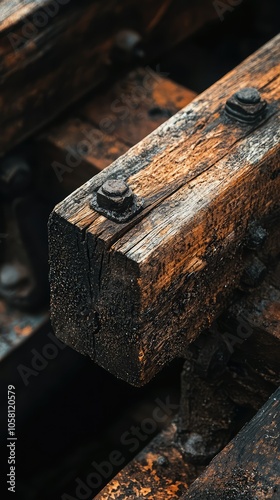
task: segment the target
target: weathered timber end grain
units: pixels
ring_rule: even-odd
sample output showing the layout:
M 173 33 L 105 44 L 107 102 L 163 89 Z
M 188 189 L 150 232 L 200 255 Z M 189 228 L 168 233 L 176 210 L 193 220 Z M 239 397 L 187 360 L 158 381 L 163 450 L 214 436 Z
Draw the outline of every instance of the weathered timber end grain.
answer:
M 144 384 L 170 360 L 183 354 L 186 347 L 224 308 L 230 295 L 239 282 L 244 266 L 243 249 L 250 224 L 279 210 L 279 190 L 280 186 L 279 165 L 280 151 L 279 82 L 280 37 L 279 35 L 142 141 L 58 205 L 50 217 L 50 273 L 53 325 L 58 337 L 82 353 L 87 355 L 114 374 L 136 385 Z M 90 208 L 91 195 L 109 178 L 124 178 L 135 194 L 145 199 L 144 210 L 128 223 L 118 224 L 110 221 Z M 226 117 L 224 111 L 225 102 L 238 88 L 256 86 L 268 104 L 265 119 L 255 124 L 240 124 Z
M 280 398 L 280 389 L 278 389 L 256 415 L 249 424 L 247 424 L 231 443 L 220 453 L 215 457 L 207 469 L 193 484 L 188 492 L 182 496 L 182 500 L 238 500 L 242 499 L 247 500 L 278 500 L 280 496 Z

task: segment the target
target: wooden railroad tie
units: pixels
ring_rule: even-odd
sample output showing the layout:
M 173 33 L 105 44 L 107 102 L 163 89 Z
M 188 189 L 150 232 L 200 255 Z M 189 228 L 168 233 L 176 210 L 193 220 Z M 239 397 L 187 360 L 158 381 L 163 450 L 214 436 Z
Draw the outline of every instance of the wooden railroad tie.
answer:
M 125 1 L 121 3 L 117 0 L 102 2 L 87 0 L 1 0 L 0 29 L 1 79 L 0 84 L 2 133 L 0 139 L 0 152 L 1 156 L 54 118 L 71 104 L 113 75 L 127 67 L 143 60 L 150 61 L 178 42 L 196 31 L 209 21 L 219 18 L 211 0 L 202 0 L 197 4 L 193 3 L 186 9 L 186 5 L 178 0 L 145 0 L 141 2 L 134 0 Z
M 38 136 L 33 143 L 37 158 L 41 165 L 43 182 L 47 182 L 51 186 L 53 191 L 58 189 L 58 185 L 68 194 L 90 179 L 94 175 L 106 167 L 154 130 L 183 107 L 190 103 L 196 95 L 193 91 L 179 85 L 147 66 L 137 68 L 131 71 L 123 77 L 95 92 L 93 96 L 89 96 L 83 104 L 78 104 L 67 119 L 60 120 L 57 124 Z
M 189 370 L 188 362 L 182 374 L 182 397 L 178 417 L 146 446 L 128 465 L 121 470 L 95 498 L 99 500 L 135 500 L 141 491 L 148 499 L 159 500 L 195 499 L 212 500 L 238 500 L 243 498 L 270 499 L 278 500 L 280 494 L 279 473 L 280 467 L 279 406 L 280 364 L 280 282 L 279 278 L 280 268 L 278 263 L 277 271 L 270 271 L 263 285 L 245 297 L 240 297 L 223 314 L 218 321 L 220 335 L 234 346 L 234 353 L 220 380 L 209 384 L 209 372 L 203 380 Z M 189 443 L 186 430 L 191 427 L 192 446 L 197 449 L 211 443 L 209 436 L 220 439 L 222 434 L 230 431 L 224 410 L 234 408 L 233 402 L 237 408 L 248 408 L 255 411 L 265 405 L 256 416 L 223 451 L 218 454 L 208 467 L 190 462 Z M 209 402 L 205 406 L 205 400 L 211 400 L 215 412 L 209 411 Z M 199 433 L 202 429 L 204 433 L 203 440 L 198 443 Z M 213 353 L 212 359 L 217 362 L 222 357 Z M 231 324 L 231 338 L 227 335 Z
M 49 229 L 53 326 L 59 338 L 80 352 L 85 354 L 115 375 L 135 385 L 147 383 L 163 366 L 175 357 L 184 356 L 190 343 L 225 309 L 248 269 L 248 238 L 253 224 L 265 224 L 270 218 L 279 216 L 279 35 L 271 41 L 152 133 L 58 205 L 51 215 Z M 244 278 L 257 285 L 264 272 L 257 266 L 256 276 Z
M 161 433 L 94 498 L 98 500 L 134 500 L 142 495 L 149 500 L 236 500 L 244 499 L 249 500 L 255 499 L 260 500 L 278 500 L 280 493 L 280 446 L 279 442 L 280 422 L 279 414 L 280 396 L 280 389 L 278 389 L 255 416 L 226 447 L 222 452 L 217 455 L 201 475 L 190 485 L 193 477 L 197 472 L 194 467 L 186 463 L 183 455 L 176 445 L 176 423 L 172 423 L 169 428 Z

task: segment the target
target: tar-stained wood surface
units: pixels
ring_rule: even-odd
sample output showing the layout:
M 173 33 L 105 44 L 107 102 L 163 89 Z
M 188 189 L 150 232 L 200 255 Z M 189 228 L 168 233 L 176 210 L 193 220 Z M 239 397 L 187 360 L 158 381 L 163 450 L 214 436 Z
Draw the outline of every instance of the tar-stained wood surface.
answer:
M 140 499 L 151 500 L 175 500 L 180 499 L 183 493 L 189 485 L 203 469 L 202 467 L 196 467 L 190 464 L 186 464 L 182 454 L 176 445 L 176 439 L 177 426 L 173 422 L 168 428 L 151 441 L 149 445 L 128 464 L 95 498 L 97 500 L 136 500 Z
M 250 293 L 243 294 L 211 326 L 210 331 L 206 331 L 191 345 L 182 375 L 181 401 L 179 415 L 179 438 L 187 458 L 194 463 L 206 463 L 221 450 L 252 415 L 252 411 L 258 411 L 280 384 L 280 248 L 279 244 L 280 226 L 278 232 L 278 258 L 275 262 L 271 253 L 267 277 L 261 285 Z M 264 258 L 268 248 L 272 249 L 271 241 L 267 241 L 267 247 L 258 252 Z
M 278 389 L 252 420 L 220 454 L 215 457 L 204 473 L 193 483 L 188 493 L 182 496 L 182 500 L 241 500 L 268 500 L 272 499 L 276 500 L 280 499 L 280 389 Z
M 141 2 L 134 0 L 117 1 L 111 0 L 105 2 L 88 0 L 47 0 L 13 1 L 5 0 L 0 3 L 0 81 L 1 123 L 0 155 L 21 141 L 58 114 L 61 110 L 111 75 L 119 69 L 119 65 L 113 61 L 111 56 L 117 33 L 122 30 L 136 30 L 143 38 L 144 44 L 148 45 L 147 59 L 154 57 L 152 46 L 160 53 L 210 20 L 217 18 L 217 13 L 210 0 L 203 0 L 186 5 L 178 0 L 145 0 Z
M 114 85 L 109 87 L 107 92 L 102 91 L 91 101 L 81 108 L 80 112 L 83 118 L 105 130 L 109 133 L 115 135 L 117 139 L 122 141 L 131 147 L 144 138 L 173 115 L 192 101 L 197 94 L 179 85 L 160 74 L 160 69 L 157 73 L 147 66 L 133 71 L 123 79 L 117 81 Z
M 223 419 L 226 408 L 230 403 L 225 397 L 226 395 L 239 406 L 253 407 L 257 411 L 264 404 L 279 385 L 280 347 L 280 264 L 268 274 L 264 283 L 255 291 L 236 301 L 223 315 L 223 329 L 220 325 L 220 333 L 224 335 L 230 331 L 232 335 L 231 342 L 234 352 L 227 370 L 223 377 L 223 382 L 213 384 L 217 393 L 213 410 L 217 415 L 208 415 L 207 421 L 203 420 L 203 415 L 212 398 L 212 393 L 193 395 L 191 409 L 197 408 L 197 422 L 193 420 L 194 427 L 189 430 L 196 433 L 200 422 L 202 434 L 214 432 L 219 437 L 225 426 Z M 204 467 L 195 467 L 187 463 L 182 438 L 188 409 L 184 404 L 184 392 L 180 407 L 181 417 L 164 432 L 151 441 L 142 453 L 134 458 L 103 490 L 95 499 L 100 500 L 120 500 L 124 499 L 135 500 L 146 491 L 149 499 L 182 498 L 183 492 L 194 479 L 195 475 L 202 473 Z M 188 372 L 182 378 L 183 388 L 187 383 L 192 390 L 193 379 Z M 166 483 L 166 477 L 170 480 L 173 475 L 173 489 Z M 245 338 L 241 339 L 239 326 L 243 326 L 242 333 L 246 333 Z M 224 496 L 222 500 L 233 500 L 231 496 Z M 224 400 L 221 400 L 221 391 L 224 391 Z M 197 401 L 201 402 L 203 407 L 198 408 Z M 231 325 L 234 329 L 228 330 L 226 325 Z M 159 464 L 164 464 L 164 467 L 157 468 Z M 203 500 L 207 500 L 207 496 L 202 496 Z M 201 384 L 208 382 L 201 379 Z M 179 478 L 181 485 L 177 488 Z M 163 456 L 165 460 L 158 459 Z M 265 249 L 263 256 L 267 253 Z M 217 423 L 220 427 L 216 429 Z
M 192 101 L 196 94 L 190 90 L 183 87 L 162 76 L 148 67 L 144 68 L 140 67 L 130 72 L 122 78 L 104 88 L 94 92 L 94 96 L 89 97 L 85 104 L 77 106 L 69 118 L 63 120 L 58 124 L 38 137 L 34 145 L 37 152 L 38 161 L 45 166 L 45 173 L 41 171 L 40 176 L 51 178 L 54 190 L 58 183 L 69 193 L 76 189 L 98 172 L 106 167 L 182 108 Z
M 186 347 L 214 318 L 226 305 L 227 299 L 238 284 L 244 266 L 243 251 L 249 224 L 279 209 L 279 174 L 279 53 L 280 37 L 276 37 L 259 51 L 201 95 L 145 139 L 57 206 L 50 219 L 50 253 L 53 326 L 59 338 L 94 360 L 117 376 L 137 385 L 145 383 L 167 362 L 174 357 L 182 355 Z M 135 194 L 144 197 L 145 205 L 144 211 L 127 224 L 115 224 L 91 209 L 89 203 L 93 192 L 109 177 L 125 178 Z M 226 100 L 239 88 L 255 85 L 269 104 L 265 121 L 256 125 L 242 125 L 226 118 L 223 110 Z

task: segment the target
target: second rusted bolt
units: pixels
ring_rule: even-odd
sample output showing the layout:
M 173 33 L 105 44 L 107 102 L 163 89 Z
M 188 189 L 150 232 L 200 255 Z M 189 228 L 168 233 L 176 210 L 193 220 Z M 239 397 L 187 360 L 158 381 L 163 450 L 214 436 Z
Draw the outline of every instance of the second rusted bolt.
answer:
M 262 118 L 266 109 L 267 105 L 266 101 L 262 99 L 260 93 L 256 88 L 249 87 L 241 89 L 235 93 L 232 97 L 230 97 L 226 103 L 225 110 L 226 114 L 237 121 L 247 123 L 253 123 Z

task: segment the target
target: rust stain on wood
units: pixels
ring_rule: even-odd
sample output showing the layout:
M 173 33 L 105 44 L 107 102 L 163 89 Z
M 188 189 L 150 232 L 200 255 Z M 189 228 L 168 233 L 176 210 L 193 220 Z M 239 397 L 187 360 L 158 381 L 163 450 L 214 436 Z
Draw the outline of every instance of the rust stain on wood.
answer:
M 183 492 L 187 489 L 189 484 L 195 479 L 198 473 L 204 469 L 202 467 L 197 468 L 191 465 L 186 464 L 182 455 L 175 443 L 175 436 L 177 429 L 176 424 L 172 423 L 168 428 L 159 435 L 117 475 L 95 498 L 97 500 L 135 500 L 142 497 L 146 500 L 175 500 L 181 498 Z

